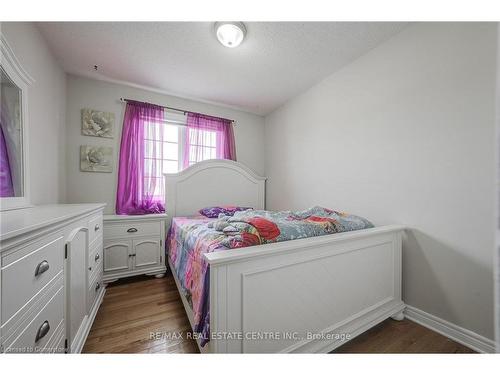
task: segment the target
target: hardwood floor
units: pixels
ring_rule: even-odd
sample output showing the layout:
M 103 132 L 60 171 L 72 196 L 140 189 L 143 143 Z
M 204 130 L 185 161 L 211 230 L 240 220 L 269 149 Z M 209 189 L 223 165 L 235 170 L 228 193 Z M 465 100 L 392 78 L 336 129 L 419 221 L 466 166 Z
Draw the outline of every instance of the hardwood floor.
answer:
M 168 275 L 160 280 L 153 277 L 136 277 L 120 281 L 109 286 L 83 350 L 84 353 L 198 353 L 198 348 L 195 341 L 186 337 L 192 332 L 172 275 Z M 397 322 L 389 319 L 340 347 L 333 353 L 472 353 L 473 351 L 462 345 L 408 320 Z M 175 332 L 177 337 L 166 337 L 163 332 Z M 159 333 L 159 337 L 151 338 L 151 333 Z
M 334 353 L 474 353 L 474 351 L 439 334 L 418 324 L 406 319 L 400 322 L 388 319 L 347 343 L 338 348 Z
M 83 350 L 84 353 L 198 353 L 197 342 L 185 338 L 187 333 L 192 331 L 178 292 L 173 277 L 169 275 L 159 280 L 153 277 L 137 277 L 117 282 L 108 286 L 103 302 L 99 310 Z M 150 339 L 151 332 L 177 332 L 182 333 L 183 338 L 171 339 L 165 337 L 155 340 Z

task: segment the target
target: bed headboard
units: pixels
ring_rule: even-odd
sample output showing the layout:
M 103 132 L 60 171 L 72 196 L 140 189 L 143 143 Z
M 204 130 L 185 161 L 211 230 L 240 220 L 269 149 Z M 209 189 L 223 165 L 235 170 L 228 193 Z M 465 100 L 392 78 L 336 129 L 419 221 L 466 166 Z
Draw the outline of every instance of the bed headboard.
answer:
M 166 212 L 170 221 L 173 217 L 180 216 L 196 215 L 199 209 L 209 206 L 226 205 L 248 206 L 257 209 L 265 209 L 265 178 L 258 175 L 249 168 L 242 164 L 231 160 L 213 159 L 200 162 L 178 173 L 165 175 Z

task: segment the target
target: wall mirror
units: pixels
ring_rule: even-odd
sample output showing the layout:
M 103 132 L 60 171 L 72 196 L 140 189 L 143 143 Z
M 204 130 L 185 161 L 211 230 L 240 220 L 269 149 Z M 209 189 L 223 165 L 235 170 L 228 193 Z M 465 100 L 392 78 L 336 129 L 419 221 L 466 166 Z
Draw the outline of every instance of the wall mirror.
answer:
M 4 37 L 0 33 L 0 210 L 2 211 L 30 206 L 29 193 L 28 152 L 27 146 L 28 138 L 27 103 L 28 99 L 28 86 L 34 81 L 22 67 Z

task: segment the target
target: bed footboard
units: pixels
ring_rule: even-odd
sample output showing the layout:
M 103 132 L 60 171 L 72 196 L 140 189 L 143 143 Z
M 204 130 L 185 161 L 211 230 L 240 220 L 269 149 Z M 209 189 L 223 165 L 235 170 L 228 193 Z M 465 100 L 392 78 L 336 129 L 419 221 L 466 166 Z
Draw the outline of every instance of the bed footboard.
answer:
M 392 316 L 400 319 L 404 306 L 401 297 L 402 226 L 384 226 L 353 232 L 284 242 L 242 249 L 236 251 L 205 254 L 210 266 L 210 315 L 211 337 L 208 351 L 218 353 L 329 352 L 380 322 Z

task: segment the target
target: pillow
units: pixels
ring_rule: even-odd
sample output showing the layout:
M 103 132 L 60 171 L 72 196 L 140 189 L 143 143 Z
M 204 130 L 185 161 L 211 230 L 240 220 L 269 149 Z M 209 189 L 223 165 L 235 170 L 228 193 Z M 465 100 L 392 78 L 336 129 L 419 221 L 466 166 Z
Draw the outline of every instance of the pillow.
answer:
M 250 207 L 228 206 L 215 206 L 211 207 L 207 207 L 200 210 L 199 211 L 200 214 L 208 218 L 218 218 L 220 214 L 223 214 L 227 216 L 233 216 L 235 212 L 248 210 L 254 208 Z

